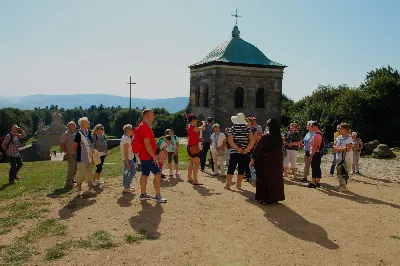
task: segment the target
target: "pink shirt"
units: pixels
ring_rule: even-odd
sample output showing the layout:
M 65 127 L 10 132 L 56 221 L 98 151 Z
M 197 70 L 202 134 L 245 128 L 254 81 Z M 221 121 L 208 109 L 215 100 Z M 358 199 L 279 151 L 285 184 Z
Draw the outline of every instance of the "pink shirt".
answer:
M 322 141 L 322 133 L 320 131 L 316 131 L 318 132 L 315 132 L 312 139 L 311 138 L 310 147 L 310 153 L 312 153 L 314 146 L 314 141 L 317 146 L 316 151 L 317 152 L 321 151 L 320 150 L 321 145 Z

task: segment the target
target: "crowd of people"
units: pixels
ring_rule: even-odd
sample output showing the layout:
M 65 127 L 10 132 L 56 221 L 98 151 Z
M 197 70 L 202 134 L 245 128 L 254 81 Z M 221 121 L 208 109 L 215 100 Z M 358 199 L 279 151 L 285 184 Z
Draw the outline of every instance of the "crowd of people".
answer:
M 225 190 L 231 190 L 233 175 L 237 172 L 236 188 L 241 190 L 243 180 L 256 182 L 256 200 L 261 204 L 268 204 L 285 200 L 283 179 L 289 176 L 289 167 L 293 178 L 296 179 L 298 151 L 304 148 L 304 169 L 301 181 L 308 182 L 307 188 L 319 188 L 322 176 L 321 159 L 328 151 L 328 144 L 318 121 L 308 121 L 307 126 L 308 133 L 302 139 L 295 123 L 291 123 L 287 132 L 282 133 L 278 119 L 269 119 L 264 130 L 258 125 L 255 117 L 245 117 L 243 112 L 231 117 L 232 126 L 221 131 L 219 124 L 211 117 L 199 124 L 196 114 L 188 114 L 187 141 L 187 152 L 190 158 L 188 168 L 187 181 L 195 186 L 203 185 L 199 179 L 198 170 L 205 172 L 207 153 L 210 153 L 210 163 L 213 177 L 219 175 L 226 177 Z M 132 193 L 136 189 L 131 186 L 139 160 L 141 165 L 140 190 L 139 200 L 153 200 L 162 203 L 168 202 L 161 194 L 161 181 L 167 178 L 163 171 L 166 160 L 170 177 L 174 176 L 173 165 L 176 176 L 180 176 L 179 167 L 179 138 L 174 134 L 172 129 L 166 129 L 165 136 L 156 141 L 151 126 L 154 120 L 154 112 L 147 108 L 143 113 L 143 119 L 137 127 L 127 124 L 122 128 L 123 134 L 120 141 L 120 152 L 123 163 L 122 184 L 124 193 Z M 66 132 L 61 135 L 60 146 L 67 164 L 66 187 L 72 188 L 76 182 L 79 197 L 83 197 L 82 183 L 86 180 L 89 194 L 95 194 L 94 187 L 103 185 L 101 175 L 107 154 L 107 141 L 103 125 L 99 124 L 89 131 L 90 123 L 87 117 L 83 117 L 78 120 L 79 130 L 74 122 L 68 122 Z M 359 174 L 359 157 L 364 144 L 356 132 L 351 132 L 350 125 L 343 123 L 337 126 L 337 131 L 334 135 L 333 150 L 334 154 L 330 173 L 332 177 L 335 172 L 339 180 L 338 191 L 346 191 L 350 170 L 352 174 Z M 18 172 L 23 165 L 19 151 L 19 139 L 25 138 L 25 132 L 15 124 L 3 140 L 2 147 L 10 161 L 9 183 L 13 185 L 18 178 Z M 153 182 L 156 195 L 147 194 L 147 181 L 151 172 L 154 176 Z M 311 169 L 311 181 L 307 180 Z

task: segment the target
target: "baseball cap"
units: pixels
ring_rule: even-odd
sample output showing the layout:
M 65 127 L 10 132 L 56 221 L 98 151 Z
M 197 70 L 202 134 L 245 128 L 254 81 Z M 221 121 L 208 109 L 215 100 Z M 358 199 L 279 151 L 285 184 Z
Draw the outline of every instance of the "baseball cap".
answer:
M 211 117 L 208 117 L 207 120 L 207 122 L 213 122 L 215 120 Z

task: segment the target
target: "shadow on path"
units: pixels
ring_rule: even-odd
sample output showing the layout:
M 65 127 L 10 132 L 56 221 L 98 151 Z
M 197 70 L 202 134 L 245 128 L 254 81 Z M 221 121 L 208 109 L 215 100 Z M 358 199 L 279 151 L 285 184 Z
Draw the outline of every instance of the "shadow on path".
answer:
M 172 177 L 171 177 L 166 181 L 162 180 L 161 183 L 161 187 L 173 187 L 177 185 L 179 183 L 184 182 L 184 181 L 180 176 L 176 176 L 176 175 Z
M 268 205 L 264 205 L 258 204 L 255 200 L 255 193 L 247 190 L 240 191 L 234 191 L 234 192 L 240 193 L 247 198 L 247 202 L 255 205 L 265 211 L 264 217 L 270 222 L 277 228 L 292 236 L 304 241 L 313 242 L 327 249 L 337 249 L 340 247 L 328 238 L 328 235 L 324 228 L 319 225 L 310 222 L 299 214 L 285 205 L 280 203 Z
M 380 204 L 390 206 L 394 208 L 400 209 L 400 206 L 393 203 L 386 202 L 381 200 L 368 197 L 357 194 L 349 190 L 345 192 L 338 192 L 335 187 L 328 184 L 323 184 L 323 189 L 318 189 L 329 196 L 333 196 L 353 201 L 357 203 L 364 204 Z
M 75 197 L 66 204 L 63 208 L 59 210 L 59 215 L 61 220 L 73 218 L 75 212 L 82 209 L 90 206 L 96 203 L 96 199 L 87 197 L 82 198 L 82 199 L 78 197 Z
M 118 205 L 122 207 L 127 207 L 132 206 L 132 200 L 134 199 L 135 195 L 132 193 L 123 193 L 119 199 L 117 201 Z
M 212 189 L 209 189 L 203 186 L 198 186 L 194 185 L 193 188 L 193 190 L 197 191 L 200 195 L 205 196 L 221 195 L 223 193 L 221 193 L 211 192 L 216 190 Z
M 147 201 L 140 201 L 141 207 L 142 205 L 142 210 L 138 212 L 138 215 L 134 216 L 129 219 L 130 224 L 133 230 L 144 233 L 147 237 L 158 238 L 162 235 L 158 232 L 158 228 L 161 221 L 161 216 L 164 212 L 161 204 L 157 203 L 153 206 Z

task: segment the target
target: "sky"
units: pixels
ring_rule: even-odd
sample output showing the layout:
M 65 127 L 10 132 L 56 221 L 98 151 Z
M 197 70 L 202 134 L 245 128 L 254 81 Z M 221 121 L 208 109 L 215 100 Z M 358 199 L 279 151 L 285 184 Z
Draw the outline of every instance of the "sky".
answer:
M 238 23 L 241 38 L 258 47 L 269 59 L 288 66 L 284 71 L 283 93 L 296 100 L 310 94 L 320 85 L 332 85 L 347 84 L 353 87 L 358 86 L 363 82 L 367 72 L 388 65 L 400 70 L 400 42 L 399 25 L 400 1 L 394 0 L 303 0 L 249 0 L 245 1 L 213 0 L 157 0 L 116 0 L 112 1 L 98 0 L 20 0 L 16 1 L 0 0 L 0 90 L 2 96 L 23 96 L 35 94 L 109 94 L 129 97 L 129 76 L 136 84 L 132 89 L 132 97 L 150 99 L 189 96 L 189 65 L 199 61 L 220 44 L 230 39 L 235 20 L 231 15 L 237 9 L 240 16 Z

